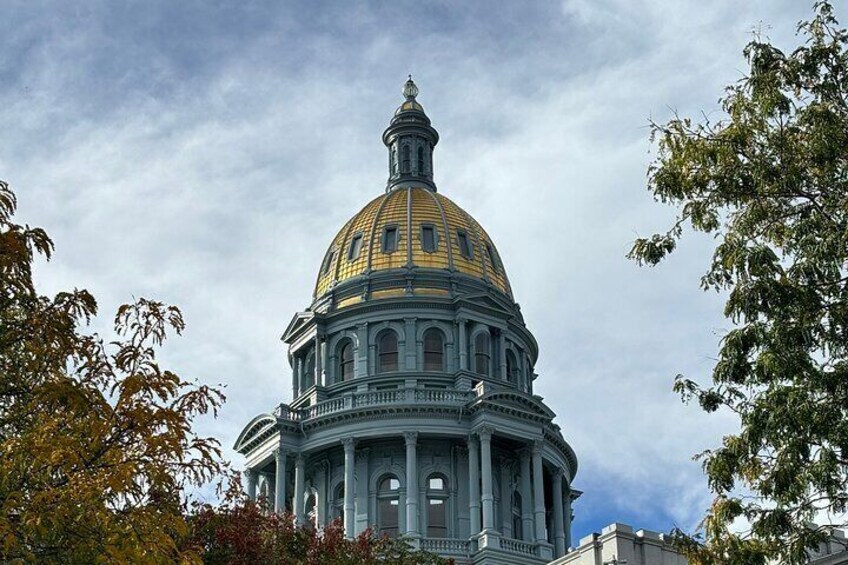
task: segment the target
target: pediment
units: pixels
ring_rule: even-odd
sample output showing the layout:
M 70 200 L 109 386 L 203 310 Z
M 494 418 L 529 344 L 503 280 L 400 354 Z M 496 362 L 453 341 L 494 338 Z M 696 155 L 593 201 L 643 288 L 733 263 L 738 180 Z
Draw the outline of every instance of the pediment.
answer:
M 315 317 L 315 313 L 311 311 L 303 311 L 295 314 L 287 326 L 282 336 L 282 340 L 287 343 L 291 343 L 296 335 L 304 328 L 308 325 L 311 320 Z
M 463 294 L 454 301 L 459 306 L 465 306 L 472 309 L 482 309 L 491 315 L 499 317 L 513 317 L 516 313 L 508 308 L 501 302 L 497 300 L 487 293 Z

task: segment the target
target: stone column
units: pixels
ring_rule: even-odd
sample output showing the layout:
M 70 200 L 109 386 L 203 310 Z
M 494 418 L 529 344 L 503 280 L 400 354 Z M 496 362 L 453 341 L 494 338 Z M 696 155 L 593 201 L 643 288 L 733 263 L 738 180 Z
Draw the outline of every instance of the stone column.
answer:
M 406 450 L 406 532 L 407 536 L 414 538 L 420 537 L 419 527 L 418 500 L 419 496 L 418 491 L 417 448 L 417 432 L 404 432 Z
M 520 484 L 522 503 L 521 511 L 523 528 L 522 533 L 522 539 L 530 542 L 533 538 L 533 519 L 531 480 L 530 472 L 531 468 L 531 454 L 529 449 L 523 449 L 520 454 Z
M 305 463 L 303 453 L 297 453 L 295 460 L 295 480 L 293 498 L 293 502 L 295 518 L 295 523 L 302 526 L 305 522 L 304 509 L 305 469 Z
M 323 360 L 322 341 L 320 337 L 317 333 L 314 340 L 315 354 L 315 367 L 314 384 L 321 386 L 325 384 L 322 377 L 323 370 L 322 370 L 324 359 Z
M 248 496 L 252 501 L 256 501 L 256 490 L 257 486 L 258 472 L 251 468 L 247 468 L 244 473 L 246 477 L 247 481 L 247 492 Z
M 506 360 L 506 336 L 504 330 L 500 330 L 498 343 L 499 373 L 501 380 L 508 380 Z
M 557 558 L 565 554 L 566 547 L 565 544 L 566 539 L 564 530 L 563 515 L 563 500 L 562 485 L 563 473 L 560 468 L 553 474 L 552 496 L 553 494 L 553 518 L 555 557 Z
M 292 368 L 293 372 L 292 381 L 293 385 L 292 394 L 292 400 L 294 401 L 299 395 L 300 371 L 299 373 L 300 365 L 300 361 L 299 356 L 295 355 L 292 361 Z
M 404 359 L 399 361 L 399 367 L 404 367 L 408 371 L 414 371 L 417 369 L 416 332 L 416 318 L 404 318 L 405 325 L 404 330 Z
M 275 472 L 275 492 L 274 511 L 281 514 L 285 509 L 286 484 L 286 475 L 287 453 L 282 447 L 275 449 L 276 474 Z
M 541 455 L 543 442 L 538 440 L 533 443 L 532 452 L 533 476 L 534 503 L 535 521 L 535 537 L 537 542 L 547 542 L 546 532 L 544 494 L 542 454 Z
M 354 438 L 346 438 L 342 440 L 344 451 L 344 463 L 345 467 L 344 482 L 344 524 L 345 536 L 350 539 L 354 538 L 355 522 L 355 506 L 354 501 L 355 493 L 354 476 L 355 456 L 355 442 Z
M 480 439 L 482 492 L 481 496 L 482 506 L 482 527 L 484 531 L 494 530 L 494 503 L 492 473 L 491 446 L 492 429 L 484 427 L 477 433 Z
M 468 437 L 467 441 L 468 451 L 469 478 L 470 536 L 475 536 L 481 531 L 480 516 L 480 485 L 478 447 L 474 435 Z
M 466 326 L 466 320 L 463 318 L 459 318 L 456 322 L 458 326 L 459 338 L 459 366 L 460 370 L 468 370 L 468 348 Z
M 566 550 L 572 546 L 571 534 L 572 514 L 572 501 L 570 485 L 567 489 L 567 493 L 565 498 L 564 517 L 564 524 L 565 542 Z
M 369 372 L 368 361 L 369 356 L 368 329 L 367 322 L 357 325 L 357 340 L 356 355 L 354 367 L 354 378 L 361 378 L 367 376 Z

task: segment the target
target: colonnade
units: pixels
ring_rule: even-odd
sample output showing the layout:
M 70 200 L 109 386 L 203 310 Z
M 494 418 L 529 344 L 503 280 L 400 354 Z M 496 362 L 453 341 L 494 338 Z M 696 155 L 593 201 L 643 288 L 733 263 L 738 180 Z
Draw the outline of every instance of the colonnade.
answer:
M 470 536 L 473 540 L 481 536 L 500 537 L 502 532 L 496 531 L 495 508 L 495 495 L 493 483 L 492 440 L 495 429 L 482 427 L 466 438 L 468 464 L 469 522 Z M 519 452 L 519 485 L 521 500 L 521 532 L 513 532 L 513 537 L 549 547 L 546 519 L 543 460 L 542 455 L 543 441 L 537 440 Z M 422 538 L 419 516 L 418 448 L 418 432 L 405 432 L 403 436 L 405 448 L 406 486 L 405 508 L 406 526 L 404 534 L 411 539 Z M 553 510 L 552 528 L 553 552 L 555 556 L 564 555 L 570 541 L 571 501 L 570 491 L 563 496 L 564 472 L 557 468 L 552 474 Z M 354 537 L 356 513 L 355 492 L 356 439 L 346 438 L 341 441 L 344 452 L 344 482 L 343 521 L 347 537 Z M 296 524 L 305 524 L 305 459 L 302 453 L 295 453 L 293 506 Z M 274 512 L 282 512 L 285 506 L 288 452 L 279 447 L 275 452 L 275 485 Z M 256 500 L 257 476 L 255 469 L 246 471 L 248 496 Z M 512 503 L 502 500 L 502 504 Z

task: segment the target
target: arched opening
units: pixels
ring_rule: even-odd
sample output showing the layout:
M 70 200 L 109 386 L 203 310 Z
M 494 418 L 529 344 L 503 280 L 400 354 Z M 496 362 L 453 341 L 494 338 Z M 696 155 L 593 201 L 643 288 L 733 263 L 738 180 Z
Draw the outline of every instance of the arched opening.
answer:
M 391 154 L 391 170 L 393 174 L 396 174 L 398 171 L 397 150 L 393 147 Z
M 303 370 L 301 378 L 301 392 L 305 391 L 315 384 L 315 352 L 314 349 L 307 353 L 303 366 Z
M 429 477 L 427 483 L 427 524 L 426 537 L 431 538 L 444 538 L 448 537 L 448 529 L 447 525 L 448 515 L 448 510 L 447 508 L 449 500 L 446 480 L 444 476 L 434 474 Z
M 433 328 L 426 331 L 424 335 L 424 371 L 444 371 L 444 336 L 440 330 Z
M 425 173 L 424 148 L 419 146 L 417 153 L 417 171 L 419 175 L 423 175 Z
M 511 512 L 512 518 L 512 535 L 514 539 L 523 539 L 522 501 L 521 493 L 517 491 L 513 491 Z
M 344 515 L 344 497 L 345 493 L 344 484 L 342 481 L 335 489 L 331 503 L 330 513 L 332 520 L 342 520 Z
M 350 339 L 346 339 L 339 345 L 337 381 L 346 381 L 352 379 L 354 375 L 354 350 L 353 343 Z
M 315 492 L 310 492 L 305 502 L 305 507 L 306 525 L 309 527 L 316 528 L 318 527 L 317 516 L 317 496 Z
M 402 173 L 409 173 L 411 164 L 411 153 L 409 145 L 404 145 L 402 149 Z
M 476 335 L 474 344 L 475 352 L 475 372 L 484 375 L 490 375 L 490 361 L 491 357 L 490 348 L 490 339 L 488 333 L 484 332 L 481 332 Z
M 398 371 L 398 340 L 397 335 L 394 331 L 386 330 L 379 335 L 377 341 L 377 353 L 378 357 L 377 364 L 377 372 L 380 373 Z
M 400 483 L 398 479 L 392 475 L 388 475 L 379 481 L 377 497 L 377 530 L 379 536 L 397 537 L 399 524 L 398 520 L 399 516 L 399 493 Z
M 511 350 L 507 350 L 506 355 L 506 363 L 507 381 L 515 385 L 519 384 L 518 383 L 519 377 L 518 364 L 515 355 Z

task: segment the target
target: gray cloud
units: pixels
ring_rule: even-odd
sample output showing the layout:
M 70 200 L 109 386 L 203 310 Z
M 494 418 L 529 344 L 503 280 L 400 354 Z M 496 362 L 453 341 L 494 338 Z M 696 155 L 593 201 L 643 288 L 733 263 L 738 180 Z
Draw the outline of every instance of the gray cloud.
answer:
M 20 219 L 46 227 L 58 244 L 55 261 L 37 269 L 44 293 L 79 285 L 97 294 L 104 314 L 94 328 L 106 331 L 114 307 L 136 294 L 182 305 L 190 326 L 185 336 L 167 345 L 164 358 L 183 375 L 226 384 L 229 401 L 218 420 L 199 424 L 228 447 L 251 416 L 291 397 L 280 334 L 293 313 L 309 304 L 317 267 L 334 232 L 385 185 L 385 155 L 379 137 L 400 97 L 398 90 L 408 71 L 416 75 L 423 102 L 443 138 L 435 155 L 439 189 L 477 217 L 497 243 L 524 313 L 542 348 L 537 388 L 555 410 L 582 463 L 577 486 L 587 492 L 576 510 L 578 536 L 616 519 L 655 529 L 695 525 L 709 498 L 693 453 L 714 445 L 734 424 L 727 416 L 707 416 L 681 404 L 669 389 L 677 372 L 706 379 L 726 322 L 720 317 L 721 297 L 698 291 L 698 278 L 707 265 L 711 241 L 691 236 L 672 260 L 657 269 L 640 269 L 623 258 L 632 239 L 667 225 L 674 213 L 652 202 L 645 188 L 645 170 L 651 159 L 647 118 L 666 119 L 673 107 L 685 114 L 715 111 L 723 87 L 738 79 L 744 66 L 740 50 L 760 20 L 777 43 L 792 46 L 794 25 L 810 8 L 793 1 L 736 3 L 589 1 L 554 3 L 417 3 L 290 5 L 256 2 L 240 8 L 186 3 L 115 5 L 12 4 L 0 25 L 4 46 L 0 60 L 0 175 L 20 193 Z

